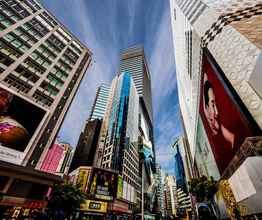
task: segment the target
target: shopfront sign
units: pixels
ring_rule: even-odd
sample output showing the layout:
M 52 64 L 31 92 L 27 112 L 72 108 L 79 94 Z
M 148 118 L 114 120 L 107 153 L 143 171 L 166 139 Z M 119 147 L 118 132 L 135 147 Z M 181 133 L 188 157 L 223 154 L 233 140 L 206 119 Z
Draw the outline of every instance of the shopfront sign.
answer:
M 107 212 L 107 208 L 108 204 L 107 202 L 98 201 L 94 200 L 86 200 L 85 203 L 82 204 L 80 208 L 81 211 L 97 212 L 101 213 L 105 213 Z

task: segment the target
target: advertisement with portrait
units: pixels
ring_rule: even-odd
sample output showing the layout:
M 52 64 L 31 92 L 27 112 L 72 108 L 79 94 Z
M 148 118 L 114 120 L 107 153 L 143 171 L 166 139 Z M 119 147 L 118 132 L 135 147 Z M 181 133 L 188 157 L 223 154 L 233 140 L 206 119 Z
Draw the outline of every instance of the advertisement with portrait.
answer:
M 260 130 L 231 85 L 224 75 L 222 71 L 216 63 L 208 51 L 204 50 L 202 72 L 200 100 L 200 113 L 208 139 L 212 149 L 220 174 L 221 176 L 233 157 L 242 144 L 246 137 L 253 136 L 259 134 Z
M 89 192 L 88 194 L 90 198 L 94 198 L 104 200 L 113 200 L 116 196 L 117 190 L 118 174 L 111 171 L 106 170 L 97 168 L 93 168 L 90 181 Z
M 0 86 L 0 159 L 5 161 L 18 164 L 22 162 L 24 156 L 32 139 L 36 134 L 37 129 L 39 129 L 40 125 L 44 119 L 46 112 L 43 108 L 38 106 L 23 98 L 11 91 L 7 88 Z

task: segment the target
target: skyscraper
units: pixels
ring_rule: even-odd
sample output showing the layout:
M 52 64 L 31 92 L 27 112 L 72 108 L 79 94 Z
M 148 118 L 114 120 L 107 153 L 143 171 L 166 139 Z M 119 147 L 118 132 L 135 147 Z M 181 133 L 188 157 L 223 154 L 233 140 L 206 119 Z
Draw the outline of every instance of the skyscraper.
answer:
M 123 51 L 121 55 L 120 68 L 120 72 L 129 72 L 132 76 L 137 92 L 139 96 L 140 103 L 139 107 L 140 119 L 140 126 L 144 137 L 146 141 L 151 141 L 153 148 L 153 152 L 154 154 L 153 128 L 153 118 L 152 101 L 151 82 L 151 78 L 147 64 L 144 52 L 143 47 L 135 46 Z
M 165 212 L 165 208 L 164 193 L 164 181 L 163 172 L 159 164 L 156 164 L 156 173 L 157 189 L 157 197 L 159 209 L 160 212 L 162 217 L 164 217 Z
M 33 205 L 35 200 L 43 200 L 39 207 L 45 206 L 44 197 L 49 186 L 62 181 L 61 177 L 48 173 L 40 171 L 43 162 L 53 144 L 58 131 L 83 77 L 91 61 L 91 52 L 74 36 L 46 10 L 35 0 L 6 0 L 0 2 L 0 101 L 0 168 L 0 176 L 4 196 L 17 196 L 24 199 L 25 203 L 31 199 Z M 66 170 L 66 164 L 58 163 L 59 171 Z M 61 158 L 71 156 L 61 151 Z M 14 199 L 14 205 L 26 207 L 26 204 L 16 203 Z
M 17 132 L 15 140 L 0 138 L 0 141 L 5 148 L 1 147 L 0 159 L 21 165 L 40 168 L 45 155 L 52 144 L 81 81 L 91 61 L 91 52 L 45 9 L 37 2 L 33 0 L 27 1 L 9 0 L 11 1 L 1 1 L 0 6 L 1 10 L 0 35 L 0 43 L 1 71 L 0 81 L 1 91 L 9 97 L 9 106 L 3 106 L 6 110 L 7 115 L 16 119 L 16 123 L 19 123 L 20 129 L 24 136 L 20 137 Z M 14 104 L 20 110 L 14 110 Z
M 97 118 L 98 119 L 103 119 L 106 110 L 109 94 L 110 88 L 108 85 L 104 84 L 102 84 L 102 85 L 98 87 L 96 94 L 96 95 L 92 108 L 89 119 L 92 120 Z
M 92 166 L 94 162 L 95 153 L 97 148 L 98 140 L 101 126 L 102 122 L 100 119 L 96 119 L 92 120 L 88 120 L 85 126 L 85 127 L 84 131 L 80 134 L 73 158 L 70 167 L 69 172 L 70 172 L 76 169 L 80 166 Z
M 165 180 L 165 187 L 164 185 L 165 191 L 165 195 L 166 209 L 166 213 L 168 217 L 177 217 L 177 193 L 176 180 L 174 176 L 166 175 Z
M 110 113 L 107 135 L 104 145 L 105 146 L 102 159 L 101 166 L 105 168 L 108 168 L 120 171 L 123 175 L 123 179 L 133 183 L 133 186 L 137 184 L 136 178 L 138 174 L 138 167 L 139 161 L 137 144 L 138 138 L 138 121 L 139 99 L 130 73 L 125 72 L 120 75 L 116 76 L 115 80 L 116 85 L 114 91 L 113 90 L 114 95 L 112 101 L 112 105 Z M 130 160 L 132 157 L 132 161 Z

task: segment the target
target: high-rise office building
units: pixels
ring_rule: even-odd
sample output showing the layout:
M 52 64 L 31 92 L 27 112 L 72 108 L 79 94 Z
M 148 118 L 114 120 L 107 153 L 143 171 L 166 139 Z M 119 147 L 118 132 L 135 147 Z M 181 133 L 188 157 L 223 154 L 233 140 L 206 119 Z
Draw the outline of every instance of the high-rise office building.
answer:
M 158 204 L 159 207 L 158 207 L 162 217 L 164 217 L 165 212 L 165 208 L 164 193 L 164 181 L 163 172 L 159 164 L 156 164 L 156 175 L 157 189 L 157 193 L 156 193 Z
M 95 166 L 107 169 L 118 171 L 122 179 L 123 194 L 117 199 L 124 199 L 125 201 L 124 205 L 129 207 L 132 212 L 134 206 L 141 204 L 137 202 L 139 193 L 141 190 L 141 182 L 139 179 L 139 162 L 138 141 L 139 133 L 138 129 L 139 119 L 139 97 L 136 90 L 131 74 L 127 72 L 123 72 L 115 77 L 112 82 L 109 95 L 107 108 L 104 116 L 100 134 L 99 141 L 94 162 Z M 116 204 L 120 202 L 117 200 Z
M 85 127 L 84 131 L 80 134 L 77 146 L 76 147 L 74 155 L 71 163 L 69 172 L 70 172 L 76 169 L 80 166 L 92 166 L 94 162 L 95 153 L 97 148 L 98 140 L 101 126 L 102 122 L 100 119 L 96 119 L 92 120 L 88 120 L 85 126 Z
M 0 72 L 0 82 L 2 98 L 8 100 L 2 108 L 1 113 L 5 112 L 5 117 L 4 121 L 15 127 L 9 129 L 9 134 L 14 133 L 15 138 L 8 134 L 0 136 L 1 148 L 0 159 L 21 165 L 40 168 L 45 155 L 52 144 L 75 94 L 82 79 L 91 60 L 91 52 L 44 8 L 37 2 L 33 0 L 27 1 L 10 0 L 10 1 L 0 1 L 0 14 L 1 18 L 0 25 L 1 30 L 0 35 L 0 59 L 1 63 Z M 16 105 L 16 109 L 12 106 Z
M 188 192 L 188 185 L 187 183 L 191 180 L 192 176 L 192 163 L 190 160 L 190 153 L 188 148 L 187 147 L 186 139 L 182 136 L 178 136 L 180 137 L 177 137 L 172 147 L 175 153 L 174 157 L 175 165 L 174 163 L 176 181 L 177 187 L 180 188 L 186 193 Z
M 177 217 L 177 197 L 176 193 L 177 193 L 176 181 L 174 176 L 166 175 L 165 178 L 165 187 L 164 185 L 165 190 L 165 194 L 166 210 L 166 216 L 169 217 L 173 217 L 171 218 Z
M 170 0 L 170 10 L 176 61 L 176 71 L 178 86 L 179 103 L 192 157 L 194 161 L 194 167 L 198 168 L 201 175 L 211 175 L 218 179 L 229 179 L 233 177 L 235 184 L 231 184 L 232 189 L 238 199 L 237 203 L 246 207 L 249 211 L 241 215 L 250 215 L 256 213 L 262 213 L 262 205 L 254 209 L 253 202 L 261 192 L 257 183 L 251 178 L 247 178 L 249 183 L 257 189 L 253 195 L 246 187 L 241 188 L 236 181 L 243 182 L 237 178 L 244 177 L 243 170 L 249 170 L 253 165 L 249 157 L 257 155 L 256 144 L 261 139 L 262 117 L 262 82 L 259 76 L 262 62 L 261 43 L 261 25 L 262 17 L 260 1 L 251 1 L 247 0 L 237 1 L 175 0 Z M 247 195 L 240 199 L 238 194 Z M 261 179 L 261 175 L 257 173 L 257 179 Z M 262 156 L 256 162 L 258 166 Z
M 109 168 L 114 170 L 118 170 L 123 175 L 123 179 L 133 184 L 133 185 L 137 185 L 138 171 L 139 160 L 137 143 L 138 141 L 138 122 L 139 100 L 131 75 L 131 74 L 125 72 L 120 75 L 116 76 L 115 80 L 116 85 L 114 91 L 113 90 L 114 95 L 112 101 L 112 106 L 111 108 L 107 133 L 104 144 L 104 148 L 101 165 L 104 168 Z
M 110 89 L 111 88 L 107 85 L 103 84 L 100 86 L 99 86 L 97 90 L 95 99 L 91 110 L 90 117 L 89 119 L 91 120 L 96 119 L 103 119 L 103 118 L 105 114 L 106 109 L 109 95 Z
M 140 121 L 140 125 L 142 133 L 141 136 L 145 136 L 144 137 L 146 141 L 151 141 L 153 148 L 153 153 L 155 153 L 154 149 L 153 132 L 153 118 L 152 101 L 151 82 L 151 78 L 147 64 L 144 52 L 143 47 L 135 46 L 128 49 L 122 52 L 121 56 L 120 67 L 120 72 L 129 72 L 132 76 L 137 92 L 139 96 L 140 103 L 139 107 Z

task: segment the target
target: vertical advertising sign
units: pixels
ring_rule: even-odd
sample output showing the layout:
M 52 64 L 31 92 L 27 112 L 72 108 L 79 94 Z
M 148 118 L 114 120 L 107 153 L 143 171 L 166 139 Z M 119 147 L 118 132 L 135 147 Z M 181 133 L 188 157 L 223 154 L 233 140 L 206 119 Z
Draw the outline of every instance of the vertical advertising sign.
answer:
M 90 171 L 91 170 L 85 169 L 81 169 L 80 168 L 78 177 L 77 182 L 78 183 L 80 188 L 81 188 L 81 190 L 85 192 L 86 191 L 86 187 L 88 183 L 88 179 Z
M 117 193 L 117 198 L 120 198 L 118 199 L 123 198 L 123 180 L 122 176 L 118 176 L 118 180 Z
M 206 50 L 203 57 L 201 88 L 200 99 L 200 113 L 208 139 L 212 149 L 220 174 L 222 174 L 229 164 L 235 154 L 242 144 L 246 137 L 257 135 L 260 131 L 260 130 L 240 100 L 233 88 L 225 77 L 221 69 L 217 65 L 209 53 Z

